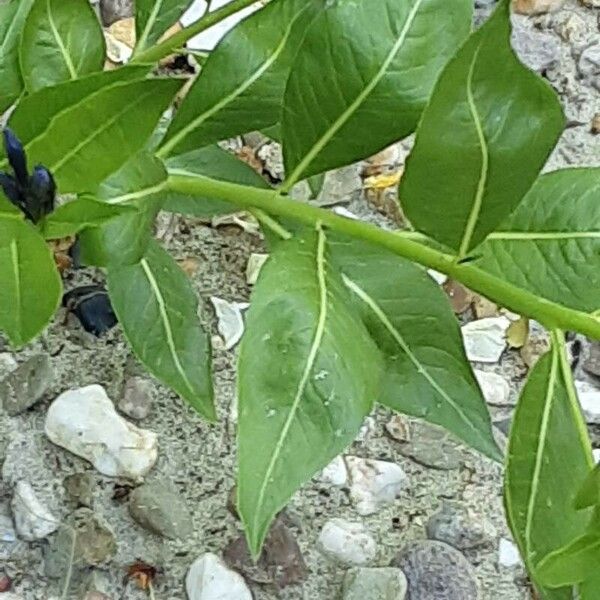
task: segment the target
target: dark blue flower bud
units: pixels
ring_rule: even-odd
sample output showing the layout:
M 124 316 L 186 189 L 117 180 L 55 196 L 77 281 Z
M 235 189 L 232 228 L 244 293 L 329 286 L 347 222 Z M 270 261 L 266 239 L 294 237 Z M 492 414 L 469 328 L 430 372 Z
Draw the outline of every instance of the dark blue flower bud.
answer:
M 26 187 L 28 180 L 28 172 L 26 155 L 23 146 L 20 141 L 10 128 L 5 128 L 3 131 L 5 148 L 8 159 L 16 178 L 17 183 L 22 187 Z
M 0 185 L 6 197 L 15 205 L 19 207 L 21 206 L 21 195 L 18 189 L 16 182 L 13 177 L 5 173 L 0 172 Z
M 29 184 L 26 193 L 26 202 L 30 213 L 33 215 L 36 222 L 41 218 L 51 213 L 54 209 L 56 190 L 56 185 L 52 175 L 48 169 L 40 165 L 36 165 L 29 180 Z

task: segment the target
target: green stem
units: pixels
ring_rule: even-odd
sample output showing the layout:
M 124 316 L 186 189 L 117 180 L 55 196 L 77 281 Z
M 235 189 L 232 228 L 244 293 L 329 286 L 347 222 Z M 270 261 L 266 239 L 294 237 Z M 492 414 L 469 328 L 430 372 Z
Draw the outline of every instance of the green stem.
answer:
M 510 310 L 538 321 L 549 329 L 573 330 L 600 340 L 600 319 L 586 313 L 564 307 L 511 284 L 469 263 L 456 263 L 456 257 L 427 246 L 407 236 L 384 230 L 367 223 L 338 216 L 329 211 L 282 197 L 280 192 L 260 189 L 198 176 L 171 175 L 167 187 L 176 192 L 188 195 L 208 196 L 235 204 L 246 209 L 259 209 L 269 214 L 296 220 L 311 226 L 319 222 L 330 229 L 368 242 L 383 247 L 400 256 L 445 274 L 474 291 Z
M 244 9 L 257 3 L 257 0 L 234 0 L 219 9 L 205 14 L 202 18 L 156 45 L 141 52 L 133 57 L 132 62 L 137 63 L 152 63 L 157 62 L 173 53 L 178 48 L 183 47 L 188 40 L 222 21 L 230 16 L 239 12 Z

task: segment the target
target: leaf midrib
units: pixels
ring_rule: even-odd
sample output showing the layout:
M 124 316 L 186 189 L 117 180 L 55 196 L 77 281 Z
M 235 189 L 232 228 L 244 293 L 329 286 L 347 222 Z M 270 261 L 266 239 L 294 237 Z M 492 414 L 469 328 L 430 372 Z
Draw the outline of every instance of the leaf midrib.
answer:
M 68 71 L 72 80 L 77 78 L 77 72 L 60 35 L 53 17 L 51 9 L 51 0 L 46 0 L 46 7 L 49 25 L 55 38 L 60 51 Z
M 366 304 L 380 321 L 403 351 L 418 371 L 434 389 L 455 411 L 466 425 L 480 438 L 480 431 L 471 421 L 461 408 L 444 390 L 430 373 L 426 366 L 422 364 L 412 351 L 409 345 L 399 331 L 390 321 L 385 313 L 373 298 L 362 288 L 346 275 L 342 275 L 343 279 L 346 286 L 362 301 Z
M 369 83 L 350 105 L 312 147 L 293 171 L 282 187 L 282 192 L 288 192 L 301 177 L 303 173 L 339 130 L 352 116 L 364 102 L 379 83 L 385 74 L 402 47 L 422 5 L 425 0 L 417 0 L 411 10 L 405 24 L 392 48 L 386 57 L 379 69 Z
M 489 150 L 481 118 L 475 100 L 473 89 L 473 80 L 475 68 L 481 47 L 481 42 L 474 53 L 469 69 L 466 85 L 467 101 L 470 113 L 475 126 L 481 153 L 481 163 L 480 174 L 477 186 L 477 190 L 459 247 L 458 256 L 458 260 L 464 258 L 469 250 L 482 208 L 489 168 Z
M 176 369 L 188 389 L 191 393 L 193 398 L 197 395 L 179 359 L 165 301 L 159 286 L 150 266 L 146 258 L 144 258 L 139 262 L 150 285 L 153 294 L 156 300 L 167 340 L 167 345 L 172 359 Z
M 278 59 L 285 49 L 295 23 L 307 7 L 303 7 L 289 23 L 280 42 L 273 52 L 252 75 L 245 80 L 236 88 L 230 93 L 203 113 L 191 121 L 164 144 L 155 154 L 159 157 L 164 158 L 186 137 L 202 124 L 220 111 L 242 94 L 262 76 Z M 201 83 L 201 78 L 196 84 Z
M 288 415 L 274 449 L 271 459 L 263 477 L 256 506 L 254 510 L 254 519 L 252 531 L 257 536 L 259 520 L 263 517 L 262 510 L 268 485 L 288 434 L 296 415 L 312 370 L 316 361 L 317 355 L 321 345 L 325 330 L 328 309 L 327 297 L 328 293 L 325 270 L 325 251 L 326 237 L 324 231 L 319 226 L 317 233 L 316 267 L 319 302 L 317 324 L 313 340 L 310 347 L 305 366 L 302 374 Z
M 590 230 L 586 231 L 573 231 L 569 232 L 551 231 L 528 232 L 510 231 L 499 231 L 489 234 L 486 239 L 492 241 L 550 241 L 559 240 L 582 239 L 595 239 L 600 238 L 600 230 Z
M 163 0 L 156 0 L 145 27 L 136 45 L 136 52 L 142 51 L 145 47 L 150 33 L 154 25 L 157 21 L 158 15 L 163 4 Z

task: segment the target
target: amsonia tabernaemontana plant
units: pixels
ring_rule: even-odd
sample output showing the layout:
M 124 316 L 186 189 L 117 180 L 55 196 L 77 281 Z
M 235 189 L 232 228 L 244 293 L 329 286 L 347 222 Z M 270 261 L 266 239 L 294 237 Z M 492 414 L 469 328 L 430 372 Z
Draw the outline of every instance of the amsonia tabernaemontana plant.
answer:
M 485 404 L 463 348 L 459 327 L 445 294 L 426 272 L 433 268 L 516 313 L 536 320 L 550 331 L 552 347 L 532 369 L 516 409 L 505 465 L 506 515 L 532 580 L 543 600 L 598 599 L 600 547 L 600 470 L 596 470 L 564 346 L 567 329 L 600 340 L 600 168 L 572 169 L 540 174 L 566 123 L 559 102 L 547 83 L 520 63 L 510 47 L 510 1 L 502 0 L 482 27 L 472 31 L 473 0 L 234 0 L 164 40 L 164 34 L 189 5 L 189 0 L 136 0 L 137 46 L 128 65 L 106 71 L 103 32 L 88 0 L 10 0 L 0 5 L 0 107 L 6 126 L 0 168 L 0 328 L 16 348 L 28 343 L 48 325 L 62 297 L 62 283 L 47 241 L 76 236 L 80 263 L 105 268 L 110 298 L 122 330 L 141 363 L 207 419 L 215 420 L 209 339 L 197 319 L 198 302 L 181 268 L 151 235 L 158 210 L 205 216 L 242 209 L 255 214 L 267 234 L 271 253 L 255 287 L 238 361 L 238 507 L 253 556 L 258 556 L 272 520 L 298 489 L 351 443 L 375 403 L 441 426 L 492 460 L 502 461 Z M 400 204 L 413 230 L 389 231 L 289 198 L 295 184 L 368 157 L 415 132 L 415 141 L 399 187 Z M 183 49 L 187 40 L 251 5 L 256 8 L 208 54 L 190 87 L 177 77 L 160 76 L 159 61 Z M 216 143 L 252 131 L 261 131 L 282 144 L 287 179 L 276 190 Z

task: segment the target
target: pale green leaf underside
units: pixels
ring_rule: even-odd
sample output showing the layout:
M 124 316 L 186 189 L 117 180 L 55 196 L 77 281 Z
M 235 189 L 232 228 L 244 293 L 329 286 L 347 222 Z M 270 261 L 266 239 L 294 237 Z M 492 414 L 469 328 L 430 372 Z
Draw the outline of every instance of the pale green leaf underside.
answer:
M 121 266 L 109 265 L 107 272 L 108 287 L 113 306 L 123 330 L 135 353 L 150 372 L 180 395 L 196 410 L 211 421 L 215 419 L 210 363 L 210 350 L 208 338 L 202 328 L 197 313 L 198 302 L 186 276 L 172 257 L 155 242 L 150 242 L 146 254 L 137 265 Z
M 568 307 L 586 312 L 592 312 L 600 308 L 600 168 L 560 170 L 540 177 L 516 211 L 474 253 L 479 256 L 478 266 L 520 287 Z
M 20 47 L 20 61 L 26 89 L 31 92 L 64 81 L 73 80 L 93 72 L 102 70 L 105 58 L 105 45 L 104 36 L 96 14 L 88 0 L 35 0 L 24 27 Z
M 364 158 L 411 133 L 415 128 L 438 75 L 445 63 L 467 36 L 471 27 L 472 2 L 465 0 L 405 0 L 380 0 L 375 6 L 371 0 L 334 0 L 315 20 L 307 32 L 292 68 L 284 99 L 283 134 L 285 164 L 287 173 L 286 190 L 299 180 Z
M 325 466 L 353 440 L 376 397 L 380 371 L 380 355 L 353 309 L 351 299 L 329 261 L 324 233 L 320 230 L 278 245 L 262 272 L 255 290 L 240 351 L 238 375 L 239 421 L 238 444 L 239 469 L 238 480 L 238 505 L 252 553 L 257 555 L 273 518 L 299 487 Z
M 231 31 L 210 55 L 200 74 L 170 126 L 159 150 L 159 156 L 174 156 L 240 134 L 269 127 L 279 123 L 283 94 L 290 66 L 300 41 L 315 12 L 324 4 L 323 0 L 277 0 L 247 19 Z
M 506 218 L 519 203 L 534 182 L 563 129 L 564 120 L 558 99 L 546 82 L 524 67 L 514 54 L 510 42 L 509 1 L 503 0 L 491 18 L 472 35 L 446 67 L 436 85 L 418 128 L 413 151 L 408 159 L 399 194 L 404 211 L 414 227 L 454 250 L 462 259 Z
M 163 197 L 167 176 L 164 164 L 154 156 L 141 152 L 133 157 L 120 169 L 103 182 L 93 196 L 97 199 L 111 205 L 132 207 L 136 209 L 135 213 L 123 215 L 99 227 L 82 232 L 80 239 L 82 259 L 86 265 L 105 266 L 109 264 L 135 264 L 142 258 L 152 234 L 152 227 Z
M 592 466 L 591 446 L 573 385 L 571 372 L 559 333 L 553 334 L 553 349 L 540 359 L 531 371 L 517 407 L 511 431 L 505 477 L 505 498 L 508 520 L 527 567 L 535 579 L 535 567 L 545 556 L 563 546 L 584 532 L 590 517 L 589 511 L 576 511 L 574 507 L 575 495 Z M 573 597 L 569 589 L 553 591 L 545 590 L 543 598 L 562 600 Z
M 465 354 L 458 322 L 450 307 L 447 297 L 423 269 L 389 252 L 358 241 L 336 241 L 332 245 L 332 252 L 344 275 L 344 281 L 358 300 L 365 324 L 386 360 L 385 372 L 379 402 L 397 411 L 415 416 L 444 427 L 465 442 L 495 460 L 502 460 L 494 439 L 487 407 Z
M 251 167 L 217 145 L 213 145 L 167 159 L 165 164 L 170 175 L 197 176 L 202 176 L 260 188 L 268 188 L 266 181 Z M 229 203 L 206 197 L 189 196 L 168 191 L 163 197 L 163 209 L 169 211 L 200 217 L 210 217 L 214 215 L 235 212 L 237 207 Z
M 62 284 L 54 263 L 53 257 L 44 240 L 30 224 L 15 216 L 0 217 L 0 298 L 0 330 L 6 334 L 14 346 L 22 346 L 38 335 L 51 320 L 59 304 L 62 293 Z

